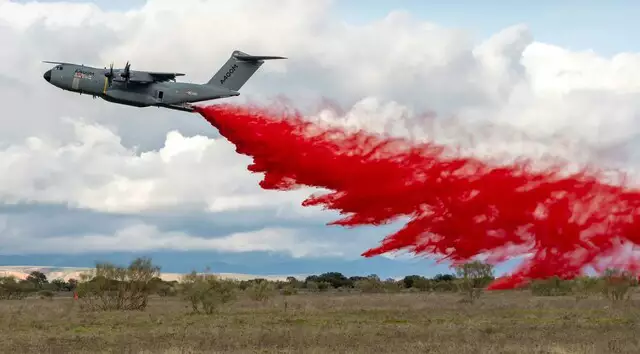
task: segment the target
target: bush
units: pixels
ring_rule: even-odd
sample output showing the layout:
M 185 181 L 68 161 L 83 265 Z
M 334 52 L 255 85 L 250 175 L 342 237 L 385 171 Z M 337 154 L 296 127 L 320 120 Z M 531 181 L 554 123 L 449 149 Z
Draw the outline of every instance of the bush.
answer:
M 332 286 L 331 283 L 324 281 L 322 281 L 317 283 L 318 287 L 318 290 L 321 292 L 325 292 L 329 290 Z
M 319 292 L 324 292 L 328 291 L 331 286 L 331 284 L 327 282 L 323 281 L 315 281 L 309 280 L 305 282 L 306 288 L 311 292 L 316 292 L 321 291 Z
M 265 280 L 260 281 L 256 282 L 248 288 L 246 291 L 250 298 L 255 301 L 265 301 L 274 295 L 275 287 L 274 285 Z
M 396 281 L 395 279 L 389 278 L 382 282 L 382 285 L 385 292 L 396 293 L 401 291 L 403 287 L 403 285 L 402 281 Z
M 629 272 L 621 271 L 614 269 L 607 269 L 602 279 L 604 284 L 602 291 L 604 296 L 608 299 L 614 302 L 625 300 L 629 300 L 631 295 L 630 287 L 637 286 L 637 279 Z
M 413 283 L 411 288 L 414 288 L 419 290 L 420 291 L 429 291 L 433 289 L 433 287 L 432 282 L 428 279 L 424 278 L 420 278 L 418 279 L 414 279 Z
M 292 276 L 288 277 L 287 278 L 287 284 L 284 288 L 288 287 L 287 286 L 297 289 L 303 288 L 304 286 L 304 282 L 301 281 L 294 277 L 290 277 Z
M 111 310 L 146 310 L 149 295 L 153 292 L 152 279 L 159 276 L 160 268 L 152 264 L 150 259 L 144 258 L 138 258 L 127 267 L 120 267 L 107 263 L 96 264 L 95 275 L 83 275 L 83 280 L 77 287 L 77 292 L 83 309 L 104 311 Z
M 26 281 L 20 281 L 12 276 L 7 277 L 0 277 L 0 299 L 7 300 L 22 299 L 26 298 L 30 294 L 36 292 L 37 290 L 34 283 Z
M 225 304 L 236 299 L 239 284 L 232 280 L 221 279 L 213 274 L 199 274 L 194 272 L 183 277 L 181 284 L 183 298 L 191 303 L 193 312 L 200 312 L 200 307 L 207 314 L 211 314 L 215 312 L 221 304 Z
M 579 300 L 588 298 L 590 295 L 600 293 L 602 290 L 603 283 L 599 279 L 592 277 L 585 276 L 581 276 L 576 278 L 571 281 L 572 286 L 571 289 L 577 301 Z
M 362 280 L 357 280 L 355 283 L 355 288 L 359 290 L 364 293 L 377 293 L 384 292 L 384 284 L 377 279 L 366 279 Z
M 562 279 L 556 276 L 545 279 L 539 279 L 533 280 L 530 284 L 530 289 L 531 293 L 535 296 L 564 296 L 569 295 L 573 293 L 573 283 L 570 281 Z
M 161 297 L 176 296 L 178 292 L 176 288 L 179 282 L 175 281 L 168 282 L 164 281 L 158 277 L 154 277 L 150 282 L 150 286 L 153 292 Z
M 314 281 L 308 281 L 305 283 L 305 287 L 311 292 L 317 292 L 319 289 L 318 283 Z
M 287 285 L 281 290 L 281 294 L 285 296 L 297 295 L 298 294 L 298 290 L 295 286 L 291 285 Z

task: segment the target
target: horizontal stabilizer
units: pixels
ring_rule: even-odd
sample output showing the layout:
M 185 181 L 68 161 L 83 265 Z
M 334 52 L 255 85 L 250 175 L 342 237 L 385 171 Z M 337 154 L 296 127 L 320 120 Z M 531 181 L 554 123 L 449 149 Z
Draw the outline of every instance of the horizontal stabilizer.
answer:
M 276 56 L 261 56 L 249 55 L 245 53 L 238 51 L 234 51 L 232 55 L 238 60 L 247 61 L 255 61 L 270 60 L 283 59 L 287 59 L 286 57 Z

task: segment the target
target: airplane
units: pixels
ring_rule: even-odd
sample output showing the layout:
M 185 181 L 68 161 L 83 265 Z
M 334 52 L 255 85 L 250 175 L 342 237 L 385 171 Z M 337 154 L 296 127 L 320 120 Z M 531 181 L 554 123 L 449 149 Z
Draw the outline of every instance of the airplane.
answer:
M 176 82 L 176 77 L 186 75 L 182 73 L 144 71 L 131 70 L 131 65 L 128 61 L 123 69 L 113 69 L 113 64 L 108 68 L 101 69 L 94 67 L 63 62 L 43 61 L 43 62 L 57 65 L 44 73 L 43 78 L 52 85 L 67 91 L 99 97 L 109 102 L 138 107 L 148 107 L 153 106 L 189 112 L 196 110 L 192 103 L 235 96 L 240 95 L 239 90 L 262 65 L 265 60 L 280 59 L 288 59 L 280 56 L 256 56 L 247 54 L 235 49 L 227 61 L 206 84 Z

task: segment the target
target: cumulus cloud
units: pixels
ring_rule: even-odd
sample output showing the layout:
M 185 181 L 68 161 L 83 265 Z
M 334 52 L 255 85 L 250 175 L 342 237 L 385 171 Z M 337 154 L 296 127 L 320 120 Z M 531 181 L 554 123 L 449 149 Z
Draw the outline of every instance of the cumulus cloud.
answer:
M 251 159 L 235 156 L 234 146 L 221 138 L 211 139 L 201 136 L 186 137 L 175 131 L 168 132 L 164 146 L 156 151 L 139 152 L 123 146 L 118 136 L 112 131 L 102 126 L 76 120 L 65 120 L 60 123 L 72 126 L 75 137 L 67 143 L 36 137 L 29 137 L 22 144 L 10 145 L 0 152 L 0 169 L 8 172 L 0 175 L 0 198 L 6 204 L 29 203 L 57 203 L 76 208 L 86 208 L 102 212 L 123 213 L 136 213 L 178 208 L 183 211 L 210 212 L 238 211 L 249 212 L 266 208 L 281 208 L 299 217 L 309 215 L 314 209 L 297 209 L 306 191 L 287 193 L 260 190 L 258 183 L 260 176 L 251 174 L 245 169 Z
M 263 101 L 284 95 L 313 119 L 394 135 L 472 146 L 477 155 L 559 155 L 569 160 L 635 168 L 640 106 L 640 55 L 626 52 L 607 59 L 593 52 L 575 52 L 537 41 L 525 25 L 509 27 L 482 41 L 468 33 L 417 20 L 404 12 L 394 12 L 382 19 L 362 25 L 352 25 L 330 16 L 332 1 L 261 0 L 224 2 L 149 0 L 144 6 L 126 11 L 106 11 L 92 4 L 0 1 L 0 40 L 13 50 L 0 51 L 0 94 L 4 111 L 0 117 L 0 201 L 5 205 L 53 203 L 102 213 L 144 216 L 153 213 L 201 213 L 202 218 L 237 213 L 247 218 L 267 210 L 277 220 L 270 237 L 228 232 L 218 241 L 201 239 L 184 231 L 163 232 L 156 224 L 127 225 L 107 234 L 88 228 L 71 236 L 58 235 L 55 242 L 67 243 L 70 237 L 81 237 L 79 249 L 108 248 L 127 238 L 140 249 L 157 247 L 180 248 L 182 243 L 195 247 L 223 249 L 228 244 L 251 244 L 255 246 L 229 246 L 228 251 L 257 250 L 288 250 L 301 256 L 315 250 L 330 252 L 320 238 L 303 244 L 294 252 L 292 246 L 300 241 L 286 231 L 288 223 L 305 221 L 310 229 L 297 225 L 295 234 L 317 235 L 316 227 L 332 217 L 328 213 L 298 206 L 311 190 L 291 192 L 261 191 L 257 185 L 261 177 L 245 171 L 250 159 L 236 154 L 233 147 L 198 116 L 156 109 L 139 109 L 116 105 L 58 90 L 41 79 L 47 67 L 40 60 L 65 60 L 100 66 L 132 60 L 134 69 L 185 71 L 187 81 L 206 82 L 235 48 L 251 53 L 288 56 L 289 60 L 265 64 L 233 101 L 254 100 Z M 379 239 L 383 233 L 357 238 L 363 245 Z M 41 248 L 25 243 L 23 251 L 55 247 L 49 243 Z M 324 98 L 333 101 L 343 109 L 330 109 Z M 11 230 L 0 223 L 0 236 Z

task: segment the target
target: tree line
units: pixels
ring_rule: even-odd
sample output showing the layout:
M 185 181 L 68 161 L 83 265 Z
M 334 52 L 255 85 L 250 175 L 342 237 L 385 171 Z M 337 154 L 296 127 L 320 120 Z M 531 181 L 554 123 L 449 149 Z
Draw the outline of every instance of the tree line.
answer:
M 38 296 L 42 298 L 51 298 L 62 293 L 73 293 L 84 309 L 91 310 L 144 310 L 151 296 L 180 297 L 189 302 L 193 311 L 211 313 L 222 304 L 235 300 L 241 295 L 257 301 L 264 301 L 276 295 L 288 296 L 304 293 L 343 292 L 367 293 L 440 292 L 460 293 L 461 301 L 473 302 L 480 297 L 487 285 L 495 279 L 493 265 L 477 261 L 455 266 L 451 274 L 438 274 L 432 278 L 419 275 L 408 275 L 400 279 L 382 279 L 376 275 L 348 277 L 337 271 L 308 276 L 304 279 L 289 277 L 283 281 L 270 281 L 260 278 L 242 281 L 221 278 L 213 274 L 192 272 L 175 281 L 165 281 L 160 278 L 160 267 L 153 264 L 150 258 L 138 258 L 126 266 L 119 266 L 109 263 L 98 263 L 95 268 L 76 279 L 65 281 L 61 279 L 49 280 L 42 272 L 33 271 L 23 280 L 12 277 L 0 277 L 0 299 L 23 299 L 30 296 Z M 608 270 L 605 274 L 595 277 L 582 277 L 566 280 L 557 277 L 533 281 L 517 291 L 527 291 L 536 296 L 563 296 L 572 295 L 579 299 L 598 294 L 614 301 L 629 299 L 631 288 L 638 286 L 637 277 L 627 272 Z

